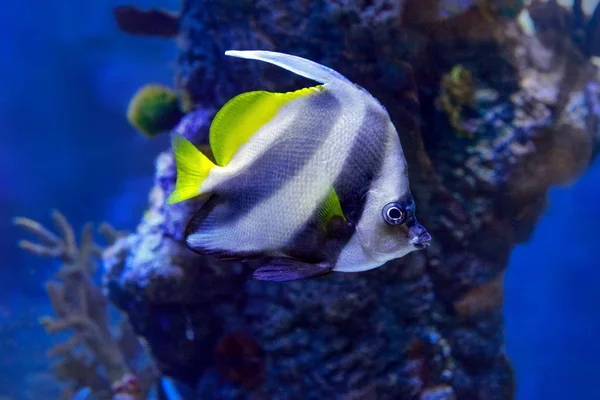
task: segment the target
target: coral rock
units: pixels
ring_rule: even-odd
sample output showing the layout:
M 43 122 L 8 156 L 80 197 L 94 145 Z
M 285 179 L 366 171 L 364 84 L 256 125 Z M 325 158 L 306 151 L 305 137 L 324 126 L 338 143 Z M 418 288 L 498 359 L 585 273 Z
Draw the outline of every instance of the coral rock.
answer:
M 366 89 L 385 105 L 398 131 L 409 166 L 409 176 L 419 219 L 433 236 L 433 246 L 371 271 L 353 274 L 333 273 L 322 278 L 281 284 L 248 280 L 249 266 L 219 262 L 191 253 L 182 242 L 183 227 L 200 205 L 196 200 L 166 208 L 162 203 L 174 186 L 175 170 L 170 153 L 160 155 L 149 209 L 136 231 L 119 250 L 122 262 L 107 263 L 108 290 L 152 347 L 162 370 L 195 385 L 199 396 L 233 399 L 268 398 L 328 398 L 514 399 L 514 374 L 503 351 L 501 280 L 514 244 L 527 240 L 546 205 L 545 197 L 551 186 L 576 179 L 597 152 L 600 141 L 598 71 L 579 44 L 563 31 L 552 32 L 556 18 L 570 17 L 570 10 L 549 11 L 538 5 L 529 8 L 535 31 L 525 32 L 513 15 L 523 7 L 520 1 L 493 2 L 497 9 L 477 5 L 440 18 L 438 6 L 427 8 L 431 2 L 301 0 L 293 2 L 213 0 L 185 0 L 180 17 L 180 48 L 178 84 L 189 93 L 198 110 L 216 110 L 236 94 L 251 90 L 293 91 L 307 82 L 265 64 L 224 58 L 227 49 L 258 49 L 283 51 L 315 60 L 337 70 Z M 228 332 L 247 331 L 264 351 L 266 366 L 264 381 L 253 388 L 220 379 L 216 361 L 206 356 Z M 456 126 L 436 104 L 445 75 L 458 65 L 470 72 L 463 106 L 454 120 L 474 134 L 468 140 L 457 136 Z M 194 131 L 197 145 L 202 143 L 211 111 L 179 129 Z

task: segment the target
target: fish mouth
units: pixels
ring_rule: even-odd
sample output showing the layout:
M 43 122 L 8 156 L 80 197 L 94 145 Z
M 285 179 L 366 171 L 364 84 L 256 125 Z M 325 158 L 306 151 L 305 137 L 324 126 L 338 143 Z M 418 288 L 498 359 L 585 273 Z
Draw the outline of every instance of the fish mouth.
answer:
M 417 223 L 409 228 L 409 241 L 416 249 L 420 250 L 429 247 L 431 239 L 431 235 L 426 231 L 424 227 Z

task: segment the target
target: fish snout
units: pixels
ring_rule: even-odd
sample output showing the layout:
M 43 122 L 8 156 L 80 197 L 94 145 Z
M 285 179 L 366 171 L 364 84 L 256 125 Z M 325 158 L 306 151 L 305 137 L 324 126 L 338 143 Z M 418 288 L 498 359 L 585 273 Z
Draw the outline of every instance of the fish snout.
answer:
M 430 245 L 431 236 L 423 226 L 418 223 L 413 224 L 415 225 L 410 226 L 408 231 L 409 235 L 409 242 L 418 249 L 424 249 Z

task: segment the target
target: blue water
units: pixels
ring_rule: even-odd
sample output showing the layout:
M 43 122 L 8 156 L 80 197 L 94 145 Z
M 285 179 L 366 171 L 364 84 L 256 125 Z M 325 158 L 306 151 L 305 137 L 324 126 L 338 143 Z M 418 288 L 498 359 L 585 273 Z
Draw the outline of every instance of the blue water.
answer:
M 505 282 L 506 348 L 517 370 L 518 400 L 600 398 L 597 382 L 597 360 L 600 355 L 600 343 L 597 339 L 600 328 L 600 314 L 597 309 L 600 302 L 600 260 L 597 254 L 599 242 L 597 233 L 600 222 L 600 159 L 571 187 L 553 189 L 550 193 L 550 206 L 537 227 L 529 243 L 517 247 L 512 255 Z
M 168 40 L 130 37 L 117 31 L 109 11 L 118 1 L 33 0 L 28 2 L 5 2 L 1 11 L 0 68 L 0 215 L 0 251 L 3 261 L 0 277 L 0 395 L 9 395 L 16 399 L 35 398 L 32 388 L 53 393 L 54 385 L 46 379 L 47 361 L 43 353 L 54 339 L 48 338 L 37 324 L 37 316 L 50 312 L 42 285 L 56 264 L 22 253 L 14 245 L 21 233 L 10 226 L 10 217 L 23 215 L 48 223 L 51 208 L 62 209 L 76 228 L 89 220 L 98 223 L 106 219 L 120 228 L 133 229 L 143 211 L 151 183 L 154 157 L 168 145 L 168 137 L 148 140 L 135 133 L 125 121 L 124 112 L 127 102 L 138 87 L 150 81 L 172 84 L 176 52 L 175 43 Z M 519 246 L 513 253 L 506 277 L 506 347 L 517 371 L 518 400 L 562 400 L 596 396 L 597 365 L 600 349 L 597 335 L 600 330 L 600 260 L 595 251 L 598 245 L 596 233 L 600 222 L 600 165 L 598 161 L 573 186 L 551 190 L 550 207 L 527 244 Z M 140 7 L 159 6 L 177 9 L 178 0 L 135 1 Z
M 154 157 L 168 146 L 168 137 L 149 141 L 137 134 L 126 122 L 124 111 L 130 98 L 138 87 L 149 82 L 173 84 L 174 62 L 177 52 L 173 41 L 129 36 L 119 32 L 112 18 L 111 10 L 119 1 L 34 0 L 26 2 L 4 2 L 0 14 L 0 78 L 0 251 L 3 263 L 0 274 L 0 397 L 6 395 L 15 400 L 56 398 L 55 384 L 47 378 L 48 361 L 43 353 L 58 339 L 48 337 L 37 323 L 38 316 L 51 313 L 42 284 L 56 269 L 57 263 L 26 254 L 16 247 L 16 240 L 24 234 L 10 225 L 10 219 L 16 215 L 27 216 L 51 225 L 50 212 L 52 208 L 61 209 L 77 230 L 87 221 L 99 223 L 106 220 L 120 228 L 133 229 L 143 211 L 151 185 Z M 141 7 L 160 6 L 177 10 L 178 0 L 136 1 Z
M 2 89 L 0 93 L 0 115 L 2 144 L 0 148 L 1 215 L 4 222 L 16 214 L 48 221 L 50 208 L 62 209 L 77 228 L 87 220 L 97 221 L 108 220 L 118 226 L 133 227 L 147 198 L 155 155 L 168 145 L 168 137 L 149 141 L 134 132 L 124 117 L 124 111 L 130 98 L 137 88 L 151 81 L 172 85 L 176 50 L 173 41 L 128 36 L 118 31 L 110 11 L 117 1 L 89 2 L 35 0 L 27 3 L 11 2 L 5 13 L 0 13 L 0 24 L 5 31 L 0 42 Z M 36 291 L 45 272 L 42 268 L 3 268 L 0 274 L 26 274 L 19 281 L 21 290 Z M 33 265 L 35 259 L 14 250 L 14 240 L 2 240 L 2 254 L 11 254 L 12 263 L 16 266 Z M 141 6 L 157 5 L 178 7 L 176 0 L 139 2 Z M 16 238 L 17 232 L 2 224 L 0 235 L 4 238 Z M 2 279 L 0 283 L 15 287 L 11 279 Z

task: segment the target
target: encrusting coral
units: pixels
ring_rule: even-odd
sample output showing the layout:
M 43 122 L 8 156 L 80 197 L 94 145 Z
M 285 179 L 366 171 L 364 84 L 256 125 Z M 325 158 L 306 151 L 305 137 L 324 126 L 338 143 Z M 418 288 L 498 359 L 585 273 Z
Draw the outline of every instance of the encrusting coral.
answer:
M 105 248 L 94 241 L 91 224 L 86 224 L 82 231 L 79 245 L 72 227 L 61 212 L 53 211 L 52 218 L 60 235 L 54 233 L 36 221 L 21 217 L 14 219 L 15 225 L 35 235 L 39 242 L 20 240 L 19 247 L 38 256 L 58 258 L 63 262 L 55 277 L 44 284 L 56 317 L 45 316 L 39 320 L 49 334 L 69 330 L 74 333 L 68 340 L 53 347 L 47 354 L 59 360 L 52 368 L 58 379 L 70 383 L 64 397 L 70 399 L 76 392 L 86 389 L 91 391 L 96 399 L 145 400 L 152 384 L 156 381 L 158 374 L 154 364 L 135 335 L 126 317 L 122 316 L 116 334 L 112 332 L 108 301 L 93 280 L 96 273 L 97 262 Z M 106 224 L 102 224 L 99 229 L 109 246 L 125 234 Z

